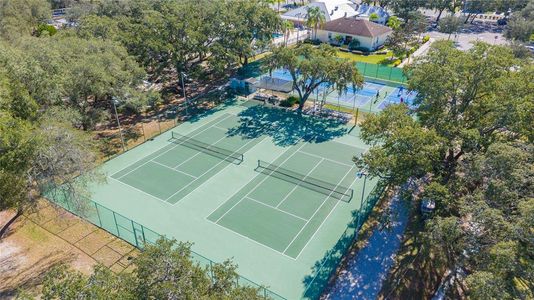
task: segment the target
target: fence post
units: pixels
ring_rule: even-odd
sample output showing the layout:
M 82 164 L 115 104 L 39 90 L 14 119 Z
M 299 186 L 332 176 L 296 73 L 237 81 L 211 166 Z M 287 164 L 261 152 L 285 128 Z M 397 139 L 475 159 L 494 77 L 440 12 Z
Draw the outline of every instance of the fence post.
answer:
M 115 223 L 118 236 L 120 237 L 120 233 L 118 225 L 116 218 L 115 212 L 113 210 L 112 212 L 114 219 L 114 221 Z
M 141 126 L 143 137 L 144 142 L 146 142 L 146 138 L 144 126 L 144 122 L 142 120 L 141 122 Z
M 378 70 L 380 69 L 380 65 L 376 65 L 376 71 L 375 78 L 378 78 Z
M 143 225 L 139 225 L 141 226 L 141 230 L 143 239 L 143 243 L 146 244 L 146 239 L 144 231 L 144 227 Z
M 365 77 L 366 75 L 367 63 L 364 62 L 363 65 L 364 63 L 364 70 L 363 73 Z
M 389 79 L 391 82 L 392 72 L 393 68 L 390 67 L 389 70 L 390 68 Z
M 210 278 L 212 282 L 213 285 L 215 278 L 214 280 L 213 265 L 213 261 L 210 260 L 209 262 L 210 274 Z
M 131 220 L 131 223 L 133 232 L 136 245 L 136 247 L 140 248 L 139 247 L 137 236 L 136 231 L 133 220 Z
M 95 204 L 95 207 L 98 218 L 101 229 L 102 227 L 102 223 L 98 208 L 98 204 L 96 202 L 92 202 Z

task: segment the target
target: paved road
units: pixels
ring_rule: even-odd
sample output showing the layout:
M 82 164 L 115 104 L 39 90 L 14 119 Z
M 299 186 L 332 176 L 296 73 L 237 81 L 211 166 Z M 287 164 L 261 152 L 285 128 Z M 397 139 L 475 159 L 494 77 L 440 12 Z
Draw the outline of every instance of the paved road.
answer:
M 390 204 L 390 228 L 376 228 L 368 240 L 368 244 L 363 248 L 350 260 L 345 268 L 336 279 L 333 285 L 326 293 L 325 298 L 329 300 L 372 299 L 376 299 L 382 287 L 382 285 L 390 269 L 393 265 L 395 256 L 401 244 L 408 219 L 409 213 L 408 205 L 397 195 L 393 199 Z
M 470 49 L 473 45 L 472 43 L 476 41 L 483 41 L 490 44 L 502 45 L 509 43 L 504 37 L 502 33 L 504 28 L 491 23 L 476 22 L 475 24 L 466 25 L 458 34 L 449 36 L 448 34 L 441 33 L 437 31 L 429 31 L 424 34 L 436 40 L 445 39 L 445 40 L 449 39 L 454 41 L 458 49 L 465 50 Z

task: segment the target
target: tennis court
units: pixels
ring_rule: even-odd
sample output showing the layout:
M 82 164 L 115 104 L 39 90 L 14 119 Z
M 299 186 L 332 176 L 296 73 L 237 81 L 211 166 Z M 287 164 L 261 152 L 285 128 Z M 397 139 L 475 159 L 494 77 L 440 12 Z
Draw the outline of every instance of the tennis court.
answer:
M 379 80 L 373 80 L 366 78 L 361 89 L 356 89 L 349 87 L 346 92 L 339 94 L 333 87 L 326 84 L 322 84 L 310 95 L 310 99 L 316 99 L 340 107 L 348 108 L 354 110 L 358 109 L 369 112 L 379 112 L 389 105 L 403 102 L 411 105 L 416 96 L 416 92 L 408 90 L 402 86 L 397 86 L 391 83 L 384 83 Z M 280 82 L 273 83 L 271 88 L 269 85 L 264 85 L 260 88 L 281 91 L 291 90 L 292 78 L 289 72 L 283 69 L 278 69 L 261 77 L 262 80 L 279 80 Z
M 235 137 L 227 137 L 226 134 L 229 129 L 237 124 L 237 116 L 226 114 L 193 131 L 187 136 L 172 132 L 168 145 L 142 158 L 110 176 L 111 178 L 162 201 L 174 204 L 200 186 L 208 179 L 231 163 L 238 164 L 242 162 L 243 158 L 242 152 L 245 152 L 259 142 L 262 139 L 245 140 Z
M 259 161 L 256 170 L 257 174 L 250 182 L 210 215 L 208 219 L 213 222 L 272 249 L 291 258 L 297 258 L 310 239 L 330 213 L 340 201 L 348 202 L 352 200 L 354 193 L 352 187 L 356 178 L 356 169 L 354 164 L 350 164 L 350 157 L 336 155 L 340 153 L 352 153 L 356 155 L 361 153 L 365 150 L 334 142 L 327 144 L 312 144 L 303 142 L 293 147 L 273 163 Z
M 352 162 L 353 156 L 365 152 L 368 147 L 360 140 L 358 128 L 351 128 L 333 120 L 304 115 L 260 104 L 254 101 L 229 99 L 228 103 L 196 117 L 108 161 L 102 167 L 108 181 L 91 183 L 91 206 L 95 208 L 85 219 L 139 247 L 146 243 L 152 243 L 161 235 L 179 240 L 192 242 L 192 258 L 203 266 L 213 269 L 213 262 L 222 262 L 230 257 L 238 266 L 239 284 L 256 287 L 265 286 L 261 291 L 275 299 L 317 299 L 357 231 L 358 225 L 367 214 L 369 203 L 374 203 L 377 181 L 356 176 L 358 171 Z M 57 198 L 56 202 L 71 210 L 65 199 Z

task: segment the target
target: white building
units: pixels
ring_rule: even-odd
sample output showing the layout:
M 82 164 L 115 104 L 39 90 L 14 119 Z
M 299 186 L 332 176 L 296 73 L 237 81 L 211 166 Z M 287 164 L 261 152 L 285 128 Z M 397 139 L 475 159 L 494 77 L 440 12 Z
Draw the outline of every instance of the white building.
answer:
M 308 8 L 313 7 L 318 7 L 323 13 L 325 17 L 325 21 L 329 22 L 337 19 L 357 16 L 361 18 L 369 18 L 371 14 L 375 14 L 379 18 L 374 22 L 382 24 L 386 24 L 389 15 L 385 10 L 380 7 L 363 4 L 356 4 L 352 1 L 348 0 L 312 0 L 309 4 L 285 13 L 281 16 L 284 19 L 290 20 L 298 24 L 302 24 L 306 22 Z
M 358 15 L 357 7 L 359 6 L 348 0 L 316 0 L 306 5 L 298 8 L 294 10 L 289 11 L 280 16 L 284 19 L 290 20 L 296 23 L 300 23 L 301 24 L 306 22 L 308 8 L 313 7 L 318 7 L 323 13 L 325 17 L 325 21 L 327 22 L 341 18 L 354 16 Z
M 342 18 L 327 22 L 321 29 L 320 27 L 317 33 L 317 38 L 323 42 L 328 43 L 335 43 L 335 37 L 339 35 L 343 38 L 343 44 L 349 44 L 354 40 L 358 40 L 359 44 L 359 47 L 368 49 L 369 51 L 373 51 L 383 46 L 388 37 L 392 32 L 391 28 L 364 19 L 348 18 Z

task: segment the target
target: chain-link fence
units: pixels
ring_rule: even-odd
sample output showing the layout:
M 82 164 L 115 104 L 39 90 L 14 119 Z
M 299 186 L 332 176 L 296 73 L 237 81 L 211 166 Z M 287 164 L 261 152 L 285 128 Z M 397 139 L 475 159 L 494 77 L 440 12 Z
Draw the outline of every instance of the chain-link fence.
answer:
M 145 142 L 173 128 L 186 120 L 201 115 L 210 109 L 226 101 L 232 101 L 232 98 L 228 96 L 225 90 L 221 89 L 216 89 L 188 100 L 187 105 L 183 103 L 168 106 L 155 112 L 146 112 L 136 116 L 128 117 L 122 117 L 120 123 L 120 127 L 118 126 L 115 115 L 111 115 L 108 124 L 111 124 L 112 129 L 103 130 L 98 132 L 95 138 L 98 142 L 100 152 L 103 154 L 104 160 L 108 160 Z
M 57 205 L 79 216 L 93 224 L 122 239 L 141 250 L 147 244 L 155 244 L 158 239 L 162 237 L 160 234 L 108 208 L 89 199 L 86 200 L 88 204 L 82 213 L 72 206 L 68 200 L 61 197 L 61 193 L 49 196 L 48 199 Z M 236 285 L 250 287 L 258 289 L 260 295 L 267 299 L 280 300 L 284 300 L 285 298 L 254 282 L 242 276 L 238 275 Z M 208 274 L 213 281 L 215 281 L 213 269 L 215 262 L 191 250 L 191 259 L 208 269 Z
M 377 64 L 361 62 L 357 62 L 356 65 L 360 73 L 365 77 L 384 80 L 389 81 L 393 83 L 400 83 L 405 84 L 407 83 L 407 79 L 402 68 L 389 67 L 389 66 Z

